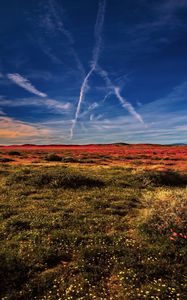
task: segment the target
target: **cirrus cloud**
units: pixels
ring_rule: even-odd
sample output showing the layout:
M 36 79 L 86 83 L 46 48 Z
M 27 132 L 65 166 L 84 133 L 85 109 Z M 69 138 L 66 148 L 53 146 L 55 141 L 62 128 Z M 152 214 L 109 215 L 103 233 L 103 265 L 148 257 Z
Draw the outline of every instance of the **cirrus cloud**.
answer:
M 29 80 L 17 73 L 15 73 L 9 74 L 11 73 L 7 74 L 7 77 L 13 82 L 19 86 L 23 88 L 29 92 L 33 94 L 37 95 L 41 97 L 47 97 L 47 94 L 44 93 L 35 88 L 29 81 Z

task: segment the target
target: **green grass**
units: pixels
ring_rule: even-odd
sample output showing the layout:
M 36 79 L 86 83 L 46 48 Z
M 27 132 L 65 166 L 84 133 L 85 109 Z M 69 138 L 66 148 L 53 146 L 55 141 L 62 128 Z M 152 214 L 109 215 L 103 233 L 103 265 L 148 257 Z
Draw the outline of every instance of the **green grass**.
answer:
M 149 172 L 141 173 L 129 168 L 80 166 L 78 170 L 72 167 L 56 166 L 36 166 L 24 167 L 5 165 L 0 169 L 0 236 L 1 240 L 0 255 L 0 299 L 14 300 L 47 299 L 156 299 L 186 299 L 185 263 L 186 255 L 186 214 L 185 210 L 186 196 L 186 173 L 170 173 Z

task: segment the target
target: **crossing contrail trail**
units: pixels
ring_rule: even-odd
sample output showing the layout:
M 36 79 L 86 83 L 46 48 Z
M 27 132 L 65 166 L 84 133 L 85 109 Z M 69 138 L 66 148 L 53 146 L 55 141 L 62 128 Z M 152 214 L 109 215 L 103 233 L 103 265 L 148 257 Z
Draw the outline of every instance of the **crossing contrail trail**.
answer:
M 80 112 L 82 101 L 84 100 L 84 96 L 87 88 L 89 79 L 92 74 L 96 69 L 98 62 L 101 49 L 102 45 L 102 32 L 104 21 L 105 14 L 106 0 L 103 0 L 99 2 L 99 6 L 96 23 L 95 26 L 95 45 L 93 51 L 91 64 L 91 68 L 90 70 L 85 77 L 81 86 L 79 98 L 75 115 L 70 132 L 70 136 L 72 139 L 74 131 Z
M 118 99 L 122 106 L 124 108 L 133 116 L 140 122 L 144 124 L 144 122 L 141 116 L 136 111 L 132 105 L 121 95 L 120 89 L 119 87 L 114 85 L 108 75 L 108 73 L 99 66 L 97 64 L 96 71 L 104 80 L 106 84 L 111 91 L 111 92 L 115 94 L 116 98 Z

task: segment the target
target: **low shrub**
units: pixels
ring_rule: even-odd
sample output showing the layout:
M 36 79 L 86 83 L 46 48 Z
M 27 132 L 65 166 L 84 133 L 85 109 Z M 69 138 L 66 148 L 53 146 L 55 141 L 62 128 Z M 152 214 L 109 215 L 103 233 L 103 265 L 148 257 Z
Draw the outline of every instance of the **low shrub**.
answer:
M 21 153 L 18 151 L 17 151 L 11 150 L 13 151 L 9 151 L 8 154 L 14 156 L 21 156 Z
M 159 186 L 172 186 L 176 187 L 179 186 L 183 186 L 187 185 L 187 175 L 180 173 L 179 173 L 172 171 L 169 171 L 165 172 L 149 172 L 146 176 L 154 185 Z
M 22 220 L 16 217 L 16 216 L 11 218 L 10 218 L 5 227 L 6 227 L 7 232 L 15 232 L 25 230 L 29 230 L 30 228 L 30 223 L 26 220 Z
M 63 162 L 68 163 L 72 163 L 79 162 L 79 159 L 77 159 L 73 157 L 63 157 L 62 160 Z
M 182 173 L 178 173 L 173 171 L 166 172 L 160 171 L 148 171 L 150 172 L 146 172 L 134 174 L 130 174 L 120 180 L 120 185 L 124 187 L 131 186 L 129 187 L 133 186 L 139 188 L 146 188 L 163 186 L 170 187 L 183 187 L 187 186 L 187 175 Z
M 58 161 L 62 161 L 62 157 L 61 157 L 58 155 L 54 153 L 50 153 L 52 154 L 48 154 L 45 158 L 45 160 L 49 161 L 53 161 L 57 162 Z
M 1 163 L 5 163 L 14 161 L 15 160 L 5 157 L 0 157 L 0 161 Z
M 28 268 L 22 260 L 14 253 L 10 251 L 5 253 L 2 249 L 0 256 L 0 289 L 2 293 L 6 291 L 7 290 L 19 289 L 22 284 L 24 283 L 28 276 Z

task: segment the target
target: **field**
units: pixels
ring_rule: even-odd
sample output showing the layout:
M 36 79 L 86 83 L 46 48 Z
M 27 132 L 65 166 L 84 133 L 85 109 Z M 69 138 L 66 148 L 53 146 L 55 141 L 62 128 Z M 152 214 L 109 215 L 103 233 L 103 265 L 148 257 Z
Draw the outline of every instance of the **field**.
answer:
M 186 207 L 187 191 L 187 146 L 131 145 L 116 144 L 112 145 L 64 146 L 36 146 L 28 145 L 22 146 L 0 147 L 0 236 L 1 240 L 0 255 L 0 300 L 15 300 L 50 299 L 54 300 L 87 299 L 107 300 L 150 299 L 167 299 L 180 300 L 187 299 L 186 263 L 187 251 L 187 211 Z
M 0 163 L 10 159 L 13 164 L 45 164 L 46 166 L 47 155 L 55 154 L 61 157 L 63 163 L 93 164 L 100 165 L 108 165 L 140 168 L 144 170 L 148 169 L 161 170 L 187 170 L 187 146 L 171 146 L 149 145 L 135 145 L 115 144 L 111 145 L 94 145 L 78 146 L 74 145 L 70 146 L 36 146 L 32 145 L 18 146 L 0 147 Z M 50 163 L 51 165 L 52 160 L 51 158 Z

